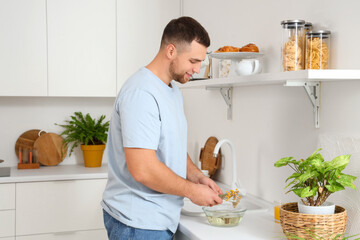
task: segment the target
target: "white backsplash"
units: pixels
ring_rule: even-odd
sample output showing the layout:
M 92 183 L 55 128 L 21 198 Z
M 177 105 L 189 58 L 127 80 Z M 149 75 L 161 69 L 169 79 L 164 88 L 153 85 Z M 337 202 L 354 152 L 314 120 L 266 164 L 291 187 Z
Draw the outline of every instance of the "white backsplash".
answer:
M 323 134 L 319 134 L 318 146 L 324 149 L 320 152 L 326 160 L 330 160 L 340 155 L 351 154 L 350 164 L 345 168 L 344 173 L 359 177 L 355 181 L 356 191 L 350 188 L 346 188 L 345 190 L 332 194 L 328 199 L 333 202 L 337 205 L 344 207 L 347 211 L 348 220 L 347 227 L 347 231 L 346 231 L 349 235 L 358 234 L 360 233 L 360 191 L 359 193 L 360 185 L 360 137 Z
M 109 120 L 115 98 L 88 98 L 80 97 L 76 98 L 64 97 L 0 97 L 0 110 L 1 114 L 0 123 L 0 134 L 1 138 L 0 151 L 0 159 L 4 159 L 5 163 L 1 163 L 1 167 L 10 166 L 16 166 L 18 162 L 15 152 L 15 144 L 19 136 L 26 131 L 32 129 L 38 129 L 59 134 L 63 129 L 54 123 L 62 124 L 65 120 L 69 120 L 71 114 L 76 111 L 81 111 L 84 113 L 90 113 L 92 117 L 96 118 L 105 113 L 107 121 Z M 82 152 L 77 148 L 70 158 L 68 155 L 61 164 L 83 164 Z M 103 160 L 106 163 L 106 154 Z

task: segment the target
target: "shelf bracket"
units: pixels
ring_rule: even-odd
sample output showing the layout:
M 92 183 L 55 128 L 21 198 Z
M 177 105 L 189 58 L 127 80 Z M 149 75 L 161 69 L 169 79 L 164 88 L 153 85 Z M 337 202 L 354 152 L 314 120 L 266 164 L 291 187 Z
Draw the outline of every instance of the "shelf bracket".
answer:
M 320 82 L 316 81 L 317 82 L 313 82 L 293 81 L 285 81 L 287 82 L 283 85 L 286 86 L 302 86 L 306 92 L 313 107 L 314 117 L 314 122 L 315 128 L 319 128 L 320 100 Z
M 220 92 L 227 106 L 227 120 L 231 120 L 232 118 L 232 97 L 233 87 L 206 87 L 206 90 L 220 90 Z

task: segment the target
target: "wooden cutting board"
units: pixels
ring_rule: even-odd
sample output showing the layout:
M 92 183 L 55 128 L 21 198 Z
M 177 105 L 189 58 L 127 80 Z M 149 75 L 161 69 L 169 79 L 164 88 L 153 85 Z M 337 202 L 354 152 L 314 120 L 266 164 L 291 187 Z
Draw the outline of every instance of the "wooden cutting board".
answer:
M 42 135 L 46 133 L 47 132 L 37 129 L 31 129 L 33 130 L 29 130 L 20 135 L 20 136 L 17 140 L 15 146 L 15 151 L 18 158 L 19 158 L 19 148 L 24 149 L 33 149 L 35 141 Z
M 68 148 L 63 145 L 63 139 L 60 135 L 53 133 L 46 133 L 37 138 L 34 144 L 34 148 L 37 150 L 38 162 L 44 165 L 51 166 L 57 165 L 63 161 L 67 154 L 67 149 Z
M 206 142 L 204 148 L 201 148 L 200 155 L 201 169 L 204 170 L 208 170 L 209 172 L 210 177 L 212 177 L 215 173 L 218 168 L 220 168 L 221 164 L 221 153 L 220 149 L 217 158 L 213 157 L 213 153 L 216 145 L 218 143 L 218 139 L 215 137 L 209 137 Z

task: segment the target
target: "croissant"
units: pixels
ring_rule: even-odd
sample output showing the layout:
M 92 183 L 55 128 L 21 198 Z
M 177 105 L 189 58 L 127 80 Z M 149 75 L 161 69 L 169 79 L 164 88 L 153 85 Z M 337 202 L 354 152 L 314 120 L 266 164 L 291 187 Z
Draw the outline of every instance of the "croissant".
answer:
M 215 52 L 215 53 L 222 52 L 239 52 L 240 48 L 235 47 L 231 46 L 225 46 L 220 48 L 216 51 Z
M 258 47 L 254 44 L 252 43 L 250 43 L 240 48 L 231 46 L 226 46 L 222 47 L 215 51 L 215 53 L 226 52 L 259 52 L 259 51 Z
M 242 52 L 259 52 L 259 50 L 257 46 L 255 44 L 251 43 L 246 45 L 242 47 L 241 47 L 239 51 Z

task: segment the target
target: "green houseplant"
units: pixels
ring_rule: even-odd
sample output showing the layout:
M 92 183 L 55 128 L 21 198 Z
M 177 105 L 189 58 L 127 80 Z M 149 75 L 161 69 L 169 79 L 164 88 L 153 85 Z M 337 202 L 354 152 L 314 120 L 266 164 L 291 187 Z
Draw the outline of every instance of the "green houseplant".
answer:
M 306 205 L 313 206 L 321 206 L 332 193 L 345 189 L 346 186 L 356 190 L 354 183 L 356 177 L 354 176 L 342 173 L 342 172 L 348 164 L 350 160 L 350 155 L 342 155 L 335 158 L 331 161 L 325 161 L 323 157 L 319 152 L 322 148 L 319 148 L 305 160 L 303 159 L 297 160 L 293 157 L 286 157 L 279 160 L 273 165 L 276 167 L 288 166 L 294 170 L 294 173 L 286 179 L 286 183 L 291 180 L 285 188 L 292 186 L 288 192 L 293 192 L 300 197 L 302 202 Z
M 109 127 L 109 121 L 105 121 L 105 115 L 101 115 L 97 120 L 92 118 L 88 112 L 85 116 L 80 112 L 75 112 L 71 117 L 70 115 L 71 120 L 65 120 L 66 124 L 55 124 L 65 129 L 60 135 L 64 137 L 64 142 L 67 146 L 71 145 L 69 156 L 73 153 L 74 149 L 80 144 L 83 151 L 85 166 L 88 167 L 100 167 L 103 153 L 107 139 L 107 134 Z
M 356 189 L 354 182 L 357 177 L 343 173 L 343 171 L 350 161 L 350 155 L 343 155 L 336 157 L 330 161 L 325 161 L 323 157 L 319 152 L 322 148 L 319 148 L 306 159 L 297 160 L 293 157 L 288 157 L 282 158 L 273 165 L 277 167 L 289 166 L 294 172 L 286 179 L 287 185 L 285 188 L 291 187 L 288 192 L 293 192 L 300 197 L 301 201 L 297 203 L 296 202 L 283 204 L 280 209 L 280 220 L 283 231 L 288 239 L 316 239 L 313 237 L 318 235 L 319 239 L 339 239 L 334 236 L 342 236 L 345 232 L 346 228 L 347 216 L 346 210 L 342 207 L 329 204 L 329 202 L 325 202 L 331 194 L 344 189 L 348 187 Z

